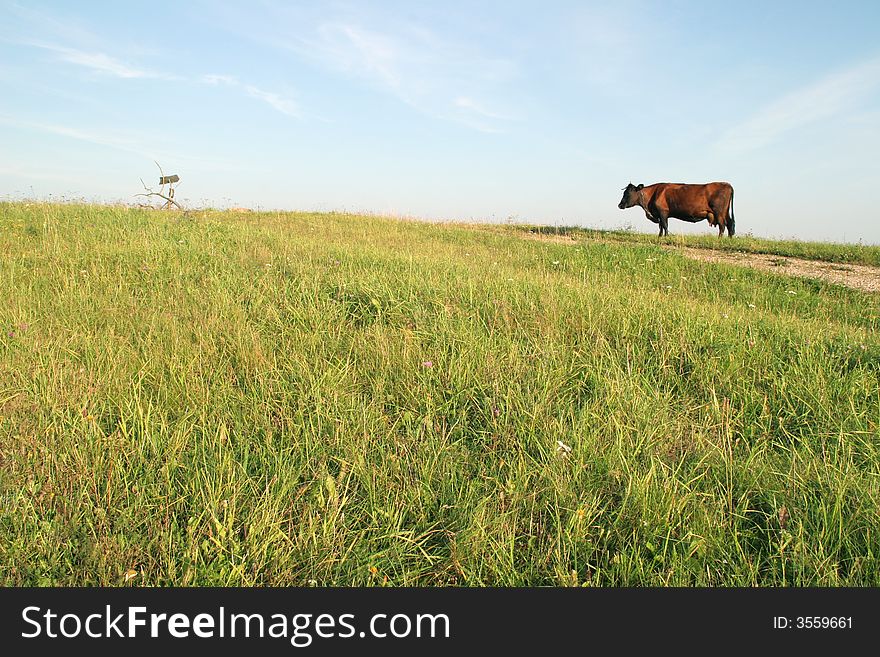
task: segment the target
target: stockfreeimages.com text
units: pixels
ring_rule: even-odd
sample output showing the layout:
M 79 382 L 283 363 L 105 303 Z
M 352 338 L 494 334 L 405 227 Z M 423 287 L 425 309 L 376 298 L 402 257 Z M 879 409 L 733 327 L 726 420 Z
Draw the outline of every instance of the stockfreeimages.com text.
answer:
M 307 647 L 317 638 L 434 638 L 450 638 L 450 618 L 445 614 L 373 614 L 363 628 L 358 631 L 355 614 L 318 614 L 304 613 L 290 614 L 230 613 L 222 606 L 214 613 L 198 613 L 193 616 L 183 613 L 149 613 L 145 606 L 124 607 L 124 611 L 114 611 L 106 604 L 104 611 L 86 614 L 70 612 L 62 613 L 34 606 L 24 607 L 22 617 L 27 629 L 20 634 L 24 638 L 73 638 L 83 636 L 91 638 L 155 638 L 160 637 L 187 638 L 191 636 L 201 638 L 271 638 L 288 639 L 294 647 Z

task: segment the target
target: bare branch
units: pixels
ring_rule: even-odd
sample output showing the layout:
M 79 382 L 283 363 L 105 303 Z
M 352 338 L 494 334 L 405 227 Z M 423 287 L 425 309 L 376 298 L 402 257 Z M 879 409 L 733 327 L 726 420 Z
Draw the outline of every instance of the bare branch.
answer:
M 143 197 L 157 196 L 176 206 L 178 208 L 182 210 L 182 206 L 174 200 L 165 195 L 158 192 L 150 191 L 147 193 L 138 193 L 133 196 L 145 196 Z
M 164 177 L 164 172 L 161 166 L 155 159 L 154 162 L 159 170 L 160 172 L 160 191 L 164 192 L 164 184 L 163 180 L 165 176 Z
M 136 196 L 151 197 L 156 196 L 161 198 L 167 202 L 166 207 L 171 204 L 182 210 L 184 209 L 179 203 L 172 198 L 173 194 L 173 187 L 171 187 L 171 196 L 164 194 L 164 183 L 160 188 L 160 192 L 153 191 L 153 189 L 145 184 L 142 178 L 139 178 L 145 190 L 145 193 L 140 193 L 133 195 Z M 164 178 L 164 173 L 161 166 L 154 160 L 160 171 L 161 177 Z

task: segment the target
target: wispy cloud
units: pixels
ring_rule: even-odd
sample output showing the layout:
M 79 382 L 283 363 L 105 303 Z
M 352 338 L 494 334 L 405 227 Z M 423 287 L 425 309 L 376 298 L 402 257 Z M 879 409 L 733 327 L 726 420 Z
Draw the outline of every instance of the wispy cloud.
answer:
M 245 85 L 244 90 L 250 96 L 266 103 L 276 110 L 282 113 L 295 118 L 301 118 L 301 113 L 298 105 L 294 100 L 282 96 L 276 93 L 260 89 L 251 85 Z
M 455 107 L 489 119 L 504 120 L 512 120 L 511 116 L 488 109 L 478 102 L 468 97 L 461 96 L 456 98 L 453 103 Z
M 0 116 L 0 124 L 57 135 L 98 145 L 105 146 L 147 157 L 147 150 L 140 139 L 127 135 L 114 135 L 91 132 L 68 126 L 20 120 L 12 118 Z
M 237 85 L 238 83 L 237 79 L 233 76 L 225 75 L 209 74 L 201 77 L 200 81 L 206 84 L 213 85 L 225 84 L 226 85 Z
M 162 138 L 143 134 L 115 131 L 95 131 L 67 125 L 24 120 L 13 117 L 0 115 L 0 124 L 19 129 L 41 132 L 93 144 L 136 155 L 148 161 L 157 160 L 164 163 L 186 164 L 196 166 L 205 171 L 239 171 L 241 166 L 220 156 L 213 156 L 209 154 L 189 155 L 171 145 L 162 143 Z
M 97 52 L 93 53 L 84 52 L 72 49 L 62 49 L 61 58 L 65 61 L 91 69 L 100 73 L 104 73 L 122 78 L 150 78 L 173 79 L 175 76 L 130 66 L 106 54 Z
M 147 78 L 156 79 L 175 80 L 180 78 L 175 75 L 156 71 L 131 65 L 103 52 L 90 52 L 55 44 L 39 42 L 27 42 L 28 45 L 57 53 L 59 60 L 89 69 L 100 74 L 104 74 L 120 78 L 129 79 Z
M 517 66 L 505 57 L 485 55 L 478 46 L 446 38 L 418 23 L 355 10 L 355 14 L 328 20 L 325 15 L 311 20 L 298 15 L 288 31 L 271 36 L 263 35 L 262 42 L 293 53 L 299 57 L 327 69 L 358 80 L 392 95 L 401 102 L 428 116 L 453 121 L 487 132 L 501 132 L 517 119 L 517 112 L 510 109 L 511 103 L 500 102 L 503 87 L 517 76 Z
M 326 23 L 318 26 L 316 39 L 305 41 L 313 57 L 319 58 L 336 69 L 375 79 L 389 88 L 401 92 L 401 76 L 398 70 L 400 65 L 402 46 L 384 35 L 367 30 L 355 25 L 332 23 Z
M 134 53 L 144 54 L 144 48 L 130 41 L 124 41 L 116 35 L 98 35 L 83 23 L 77 11 L 65 14 L 61 8 L 53 11 L 11 3 L 6 7 L 8 20 L 0 27 L 0 39 L 9 43 L 43 50 L 54 53 L 56 61 L 78 66 L 100 75 L 124 79 L 149 79 L 172 80 L 181 79 L 178 75 L 134 64 L 112 53 L 125 52 L 130 56 Z
M 278 112 L 294 118 L 302 118 L 302 113 L 299 105 L 294 99 L 272 91 L 268 91 L 249 84 L 242 83 L 234 76 L 219 74 L 208 74 L 201 77 L 200 82 L 213 86 L 222 85 L 241 89 L 248 96 L 266 103 Z
M 716 144 L 717 148 L 729 152 L 743 152 L 764 147 L 786 133 L 816 122 L 833 118 L 857 108 L 861 100 L 869 93 L 880 85 L 880 58 L 872 58 L 848 69 L 825 77 L 811 84 L 782 96 L 760 110 L 752 117 L 726 131 Z
M 72 14 L 60 15 L 50 11 L 32 6 L 25 6 L 14 2 L 4 5 L 3 9 L 8 11 L 4 21 L 4 29 L 0 29 L 0 35 L 9 41 L 15 41 L 20 39 L 21 35 L 37 32 L 47 37 L 69 43 L 76 43 L 83 44 L 100 42 L 95 34 L 89 29 L 83 26 L 82 22 L 75 10 Z
M 74 175 L 68 172 L 62 172 L 50 171 L 43 167 L 36 168 L 36 167 L 23 166 L 18 163 L 14 163 L 6 164 L 0 161 L 0 175 L 4 176 L 44 181 L 79 182 L 83 180 L 82 176 Z

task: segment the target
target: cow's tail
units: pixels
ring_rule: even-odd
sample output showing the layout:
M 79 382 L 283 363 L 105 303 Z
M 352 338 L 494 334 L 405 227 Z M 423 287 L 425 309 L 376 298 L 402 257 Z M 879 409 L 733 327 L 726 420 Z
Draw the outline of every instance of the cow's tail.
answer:
M 731 237 L 735 234 L 735 222 L 733 204 L 734 191 L 731 185 L 731 194 L 728 211 L 728 221 L 727 226 L 728 236 Z

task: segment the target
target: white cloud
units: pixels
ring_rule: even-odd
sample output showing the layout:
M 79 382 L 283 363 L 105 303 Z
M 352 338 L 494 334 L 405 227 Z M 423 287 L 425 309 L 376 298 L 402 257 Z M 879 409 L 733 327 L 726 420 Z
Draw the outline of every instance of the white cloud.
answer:
M 54 53 L 59 61 L 88 69 L 99 74 L 125 79 L 153 79 L 178 80 L 179 76 L 132 64 L 108 53 L 107 44 L 113 41 L 113 37 L 103 37 L 86 28 L 76 13 L 64 15 L 11 3 L 6 8 L 10 9 L 7 21 L 0 26 L 0 39 L 14 44 L 37 48 Z M 127 40 L 111 50 L 123 49 L 129 53 L 144 51 L 135 44 Z
M 238 84 L 236 77 L 226 75 L 208 74 L 210 75 L 203 75 L 200 80 L 205 84 L 214 85 L 223 84 L 233 86 Z
M 498 90 L 515 77 L 517 67 L 510 61 L 500 57 L 487 57 L 476 47 L 442 38 L 432 31 L 420 25 L 388 19 L 382 21 L 381 28 L 366 27 L 370 17 L 362 15 L 361 20 L 349 16 L 347 20 L 315 22 L 311 27 L 299 25 L 283 37 L 263 39 L 268 43 L 296 54 L 319 65 L 363 81 L 394 96 L 400 101 L 426 115 L 441 119 L 454 121 L 485 132 L 502 132 L 506 122 L 516 120 L 512 111 L 498 108 L 499 102 L 488 97 L 499 95 Z
M 64 61 L 122 78 L 170 78 L 171 76 L 130 66 L 103 53 L 88 53 L 71 49 L 66 49 L 60 56 Z
M 453 103 L 455 107 L 472 112 L 478 115 L 489 119 L 506 120 L 511 120 L 511 117 L 486 108 L 481 104 L 468 97 L 461 96 L 456 98 Z
M 760 148 L 774 141 L 785 133 L 819 121 L 826 120 L 855 109 L 866 95 L 880 85 L 880 58 L 874 58 L 837 73 L 824 77 L 818 81 L 780 97 L 757 112 L 754 116 L 726 131 L 715 145 L 722 150 L 732 152 L 742 152 Z
M 23 166 L 18 163 L 5 164 L 0 161 L 0 175 L 11 177 L 44 181 L 79 182 L 83 180 L 83 177 L 61 172 L 50 171 L 43 167 L 38 168 L 34 167 Z
M 60 60 L 89 69 L 96 72 L 126 79 L 146 78 L 172 80 L 179 79 L 178 76 L 137 67 L 130 65 L 102 52 L 89 52 L 59 45 L 36 42 L 29 42 L 28 45 L 57 53 Z
M 121 135 L 100 134 L 62 125 L 23 121 L 0 117 L 0 124 L 6 125 L 49 133 L 87 142 L 141 155 L 145 155 L 145 151 L 138 139 L 129 136 Z
M 15 3 L 4 4 L 4 9 L 10 10 L 3 25 L 6 29 L 0 31 L 10 42 L 18 42 L 22 34 L 30 33 L 36 31 L 51 38 L 69 43 L 96 43 L 100 41 L 93 32 L 85 27 L 75 11 L 73 15 L 57 15 L 52 12 L 30 6 L 25 6 Z
M 276 93 L 263 90 L 247 84 L 244 88 L 248 95 L 266 103 L 276 110 L 286 115 L 296 118 L 301 118 L 301 113 L 298 104 L 293 100 L 282 96 Z
M 148 161 L 157 160 L 164 163 L 191 165 L 205 171 L 239 171 L 240 164 L 226 160 L 221 156 L 212 156 L 208 154 L 196 155 L 188 155 L 171 145 L 162 145 L 162 138 L 128 132 L 110 131 L 93 131 L 65 125 L 22 120 L 12 117 L 0 115 L 0 124 L 20 129 L 36 131 L 60 136 L 134 154 Z
M 199 78 L 202 83 L 214 86 L 223 85 L 235 88 L 241 88 L 248 96 L 266 103 L 279 112 L 294 118 L 302 118 L 302 113 L 299 104 L 293 99 L 272 91 L 268 91 L 249 84 L 242 84 L 236 77 L 222 74 L 208 74 Z
M 313 53 L 336 68 L 376 79 L 391 89 L 400 90 L 401 84 L 400 74 L 398 70 L 401 57 L 401 46 L 392 42 L 389 38 L 354 25 L 328 23 L 318 26 L 318 41 L 311 44 L 314 48 Z

